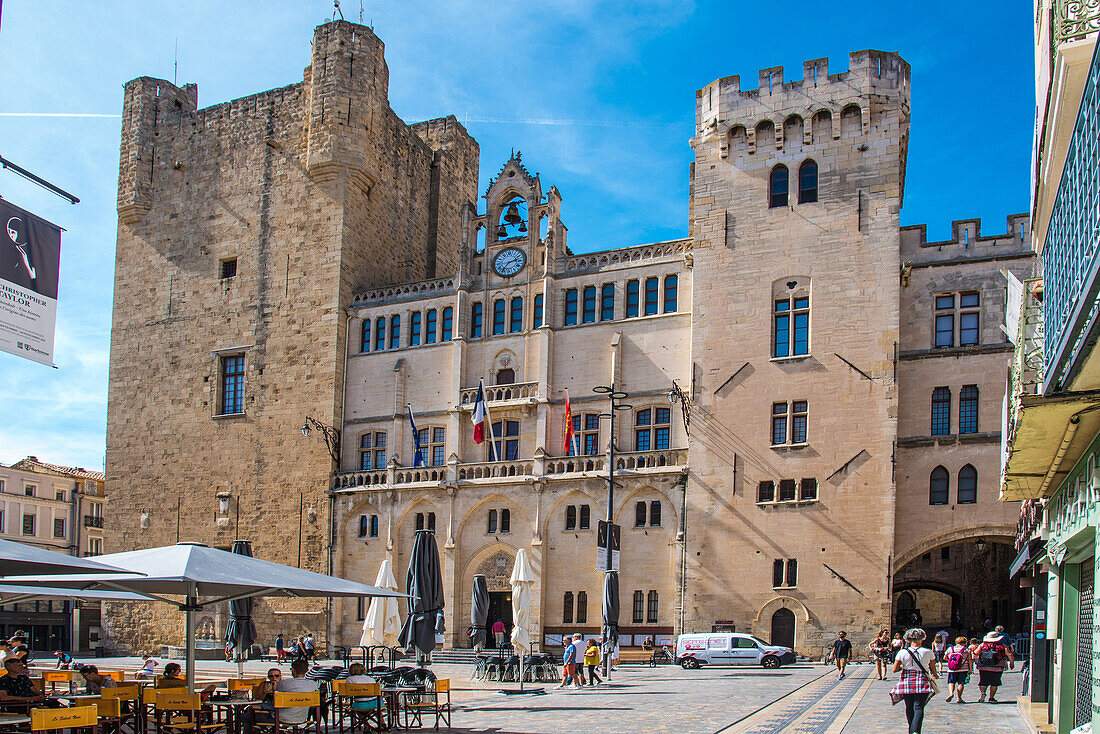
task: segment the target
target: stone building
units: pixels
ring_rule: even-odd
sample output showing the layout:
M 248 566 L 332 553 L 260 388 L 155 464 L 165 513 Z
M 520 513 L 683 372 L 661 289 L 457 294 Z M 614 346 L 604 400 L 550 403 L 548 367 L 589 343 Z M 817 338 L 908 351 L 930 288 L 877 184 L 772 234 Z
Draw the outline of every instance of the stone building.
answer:
M 1009 357 L 996 325 L 1004 320 L 999 270 L 1028 264 L 1016 216 L 1003 236 L 980 236 L 977 221 L 957 223 L 953 242 L 926 244 L 922 228 L 900 228 L 909 122 L 909 67 L 896 53 L 851 53 L 848 71 L 830 74 L 824 58 L 805 63 L 803 80 L 784 83 L 782 68 L 761 71 L 759 90 L 741 90 L 738 77 L 723 78 L 697 93 L 688 238 L 584 254 L 568 249 L 561 193 L 530 173 L 516 153 L 477 197 L 478 146 L 451 117 L 407 127 L 387 108 L 381 44 L 368 28 L 338 21 L 318 27 L 304 83 L 199 110 L 194 89 L 143 78 L 127 84 L 108 430 L 108 473 L 122 498 L 109 535 L 113 549 L 150 546 L 183 539 L 228 546 L 234 536 L 252 538 L 257 556 L 370 582 L 387 557 L 402 579 L 416 528 L 434 528 L 442 555 L 449 645 L 466 646 L 472 576 L 487 575 L 494 618 L 509 618 L 507 579 L 517 549 L 526 548 L 537 573 L 533 637 L 549 646 L 565 631 L 597 632 L 602 575 L 596 570 L 596 526 L 607 514 L 609 449 L 613 444 L 616 492 L 611 514 L 622 530 L 621 629 L 625 643 L 730 627 L 811 653 L 843 626 L 859 641 L 893 617 L 893 594 L 923 589 L 919 572 L 892 590 L 894 570 L 952 544 L 1011 533 L 1011 516 L 994 498 L 998 385 Z M 365 604 L 300 601 L 259 605 L 261 635 L 310 629 L 337 645 L 357 642 Z M 924 431 L 931 391 L 978 386 L 979 430 Z M 979 342 L 930 343 L 944 296 L 963 293 L 979 298 Z M 977 467 L 976 501 L 929 507 L 928 467 Z M 149 605 L 118 617 L 116 640 L 136 648 L 165 640 L 164 611 Z M 488 443 L 473 443 L 471 415 L 482 380 L 493 430 Z M 593 387 L 611 385 L 626 394 L 616 411 Z M 297 427 L 308 417 L 327 441 L 301 437 Z M 564 445 L 567 390 L 577 439 Z
M 106 500 L 105 475 L 101 472 L 43 462 L 33 455 L 7 466 L 0 465 L 0 538 L 25 543 L 49 550 L 76 556 L 93 556 L 103 554 L 103 530 Z M 63 600 L 39 600 L 0 606 L 0 637 L 5 639 L 18 629 L 28 632 L 31 650 L 51 652 L 58 649 L 89 650 L 99 645 L 99 605 L 95 603 L 76 604 Z

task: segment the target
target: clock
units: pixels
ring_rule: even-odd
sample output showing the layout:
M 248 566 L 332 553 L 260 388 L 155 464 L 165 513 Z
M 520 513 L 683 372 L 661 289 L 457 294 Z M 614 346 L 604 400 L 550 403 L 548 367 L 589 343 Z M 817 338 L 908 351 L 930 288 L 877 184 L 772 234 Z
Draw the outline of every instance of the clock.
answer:
M 497 254 L 493 260 L 493 268 L 498 275 L 505 277 L 509 277 L 515 275 L 525 266 L 526 260 L 526 256 L 524 252 L 517 248 L 511 247 L 502 250 Z

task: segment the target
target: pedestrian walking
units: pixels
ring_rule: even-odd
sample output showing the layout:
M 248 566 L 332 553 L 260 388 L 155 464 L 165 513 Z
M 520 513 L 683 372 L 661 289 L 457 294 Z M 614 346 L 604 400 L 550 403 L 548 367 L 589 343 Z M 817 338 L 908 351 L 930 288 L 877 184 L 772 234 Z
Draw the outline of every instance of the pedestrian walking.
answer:
M 1000 633 L 991 630 L 984 638 L 978 649 L 976 660 L 979 673 L 979 689 L 981 693 L 979 703 L 987 701 L 987 688 L 988 690 L 988 703 L 999 703 L 995 697 L 997 689 L 1002 685 L 1002 675 L 1007 663 L 1009 669 L 1014 668 L 1014 659 L 1011 649 L 1000 642 Z
M 899 652 L 901 651 L 905 644 L 902 638 L 902 633 L 895 633 L 891 641 L 891 661 L 895 660 Z
M 566 688 L 572 683 L 576 681 L 576 667 L 579 663 L 576 641 L 573 637 L 568 636 L 563 640 L 566 644 L 563 654 L 563 675 L 562 680 L 557 688 L 562 689 Z
M 497 619 L 492 625 L 491 630 L 494 637 L 497 649 L 499 649 L 503 646 L 504 636 L 506 632 L 506 627 L 502 620 Z
M 597 674 L 596 670 L 599 666 L 601 661 L 599 647 L 595 639 L 589 639 L 587 642 L 587 647 L 584 653 L 584 663 L 588 671 L 589 686 L 598 685 L 602 684 L 602 680 Z
M 283 634 L 279 633 L 275 639 L 276 662 L 280 663 L 284 662 L 286 655 L 285 644 Z
M 879 631 L 878 636 L 870 643 L 869 648 L 871 655 L 875 662 L 876 666 L 876 672 L 879 680 L 888 680 L 887 674 L 891 655 L 891 642 L 888 628 L 884 627 Z
M 829 655 L 837 667 L 839 681 L 845 677 L 845 668 L 851 656 L 852 650 L 852 644 L 846 637 L 846 632 L 840 631 L 831 646 Z
M 962 698 L 964 687 L 969 681 L 973 664 L 973 659 L 966 637 L 958 636 L 954 645 L 946 649 L 945 655 L 948 674 L 949 694 L 945 700 L 949 703 L 954 698 L 957 704 L 965 703 Z
M 316 654 L 316 647 L 314 638 L 311 632 L 307 632 L 303 642 L 304 648 L 304 654 L 307 661 L 312 662 Z
M 927 634 L 923 629 L 913 628 L 906 632 L 904 638 L 909 645 L 897 654 L 891 670 L 901 673 L 901 678 L 891 691 L 893 701 L 904 700 L 909 734 L 920 734 L 926 705 L 930 698 L 937 690 L 934 680 L 938 675 L 935 658 L 931 650 L 922 646 Z
M 945 652 L 948 646 L 948 634 L 942 631 L 937 633 L 933 641 L 931 648 L 935 656 L 937 663 L 943 663 Z

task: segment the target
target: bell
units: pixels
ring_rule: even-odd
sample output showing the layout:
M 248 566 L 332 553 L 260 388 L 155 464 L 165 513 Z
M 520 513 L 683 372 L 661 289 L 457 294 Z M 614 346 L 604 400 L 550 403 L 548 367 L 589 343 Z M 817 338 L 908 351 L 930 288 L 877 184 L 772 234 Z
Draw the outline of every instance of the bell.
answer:
M 497 238 L 506 238 L 508 234 L 505 225 L 501 224 L 497 231 Z
M 522 221 L 522 220 L 518 212 L 518 208 L 516 203 L 512 202 L 509 206 L 507 211 L 503 219 L 506 224 L 510 225 L 514 225 Z
M 519 225 L 518 230 L 519 232 L 524 233 L 528 231 L 525 221 L 521 221 Z

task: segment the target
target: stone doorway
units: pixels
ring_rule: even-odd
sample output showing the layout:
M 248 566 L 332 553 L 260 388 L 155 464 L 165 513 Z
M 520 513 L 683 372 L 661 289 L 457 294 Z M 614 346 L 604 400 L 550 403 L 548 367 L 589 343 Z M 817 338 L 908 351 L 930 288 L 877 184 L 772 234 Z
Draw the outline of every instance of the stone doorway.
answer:
M 794 648 L 795 634 L 795 615 L 790 609 L 784 608 L 780 608 L 772 615 L 771 624 L 771 638 L 769 641 L 771 645 Z
M 504 644 L 508 644 L 513 624 L 511 591 L 489 591 L 490 600 L 487 624 L 491 630 L 494 623 L 499 620 L 504 623 L 506 630 L 503 640 Z M 497 649 L 495 636 L 490 632 L 487 648 Z

